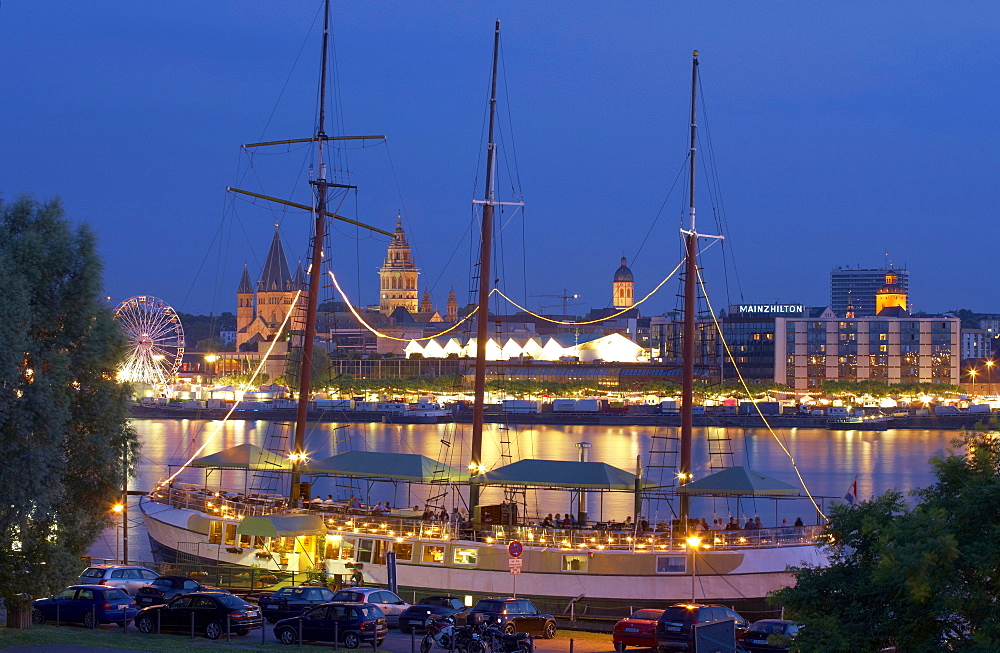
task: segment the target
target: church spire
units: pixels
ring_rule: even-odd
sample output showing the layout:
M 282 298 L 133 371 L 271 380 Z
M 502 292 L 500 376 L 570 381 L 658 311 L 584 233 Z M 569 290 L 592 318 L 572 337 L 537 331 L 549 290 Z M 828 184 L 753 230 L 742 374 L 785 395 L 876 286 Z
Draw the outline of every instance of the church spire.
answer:
M 292 280 L 283 245 L 277 228 L 276 228 L 268 254 L 266 258 L 258 285 L 258 292 L 279 292 L 291 290 Z

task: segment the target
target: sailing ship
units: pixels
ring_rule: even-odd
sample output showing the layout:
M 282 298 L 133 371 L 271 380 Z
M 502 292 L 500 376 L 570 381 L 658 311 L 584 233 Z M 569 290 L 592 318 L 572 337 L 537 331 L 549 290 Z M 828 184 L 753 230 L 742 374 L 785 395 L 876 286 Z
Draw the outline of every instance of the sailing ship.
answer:
M 695 225 L 694 187 L 698 53 L 694 54 L 692 72 L 689 224 L 683 233 L 686 253 L 684 355 L 676 518 L 661 528 L 642 522 L 642 501 L 650 483 L 641 476 L 595 461 L 557 461 L 523 460 L 493 471 L 483 464 L 483 441 L 486 346 L 477 346 L 470 461 L 465 472 L 416 455 L 350 451 L 319 462 L 306 460 L 304 436 L 323 238 L 325 228 L 327 183 L 322 159 L 324 84 L 320 91 L 320 122 L 313 139 L 320 153 L 313 184 L 315 222 L 295 435 L 286 456 L 247 443 L 200 460 L 200 466 L 284 475 L 290 482 L 285 498 L 240 490 L 227 491 L 177 482 L 174 475 L 143 498 L 140 505 L 154 553 L 159 559 L 264 569 L 281 578 L 283 574 L 313 570 L 343 581 L 361 570 L 365 583 L 387 584 L 395 580 L 400 590 L 486 595 L 518 594 L 568 605 L 578 601 L 622 606 L 683 600 L 738 601 L 757 598 L 794 581 L 788 566 L 823 563 L 818 526 L 704 532 L 693 538 L 690 498 L 699 494 L 760 497 L 797 495 L 797 489 L 746 470 L 725 477 L 694 480 L 692 464 L 692 416 L 694 377 L 694 319 L 699 235 Z M 304 509 L 302 474 L 324 474 L 372 479 L 466 484 L 470 519 L 428 520 L 420 510 L 371 511 L 352 503 L 341 505 L 314 502 Z M 482 490 L 491 485 L 556 488 L 578 492 L 623 491 L 636 493 L 634 517 L 623 524 L 588 522 L 582 498 L 579 524 L 574 529 L 558 524 L 528 524 L 512 505 L 481 506 Z M 487 342 L 492 223 L 497 200 L 494 193 L 496 83 L 500 25 L 497 20 L 494 36 L 485 193 L 482 205 L 477 327 L 478 344 Z M 327 4 L 323 41 L 323 67 L 325 76 L 329 8 Z

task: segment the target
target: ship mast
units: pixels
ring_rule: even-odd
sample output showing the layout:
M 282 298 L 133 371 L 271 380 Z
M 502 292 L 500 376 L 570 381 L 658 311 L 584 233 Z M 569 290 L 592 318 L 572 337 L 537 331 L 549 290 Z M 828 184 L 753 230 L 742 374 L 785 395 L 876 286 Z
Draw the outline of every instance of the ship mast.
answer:
M 469 467 L 470 473 L 474 476 L 484 471 L 482 463 L 482 441 L 484 414 L 486 359 L 486 347 L 488 335 L 489 317 L 488 303 L 491 289 L 491 257 L 494 208 L 496 204 L 494 188 L 494 170 L 496 154 L 496 144 L 494 140 L 494 128 L 496 101 L 496 92 L 500 23 L 499 19 L 495 23 L 489 125 L 486 170 L 485 197 L 482 214 L 477 327 L 477 335 L 471 451 Z M 474 482 L 470 484 L 469 509 L 474 519 L 475 509 L 479 504 L 480 486 Z
M 295 508 L 302 497 L 300 490 L 301 466 L 305 456 L 305 433 L 311 389 L 312 357 L 314 346 L 321 272 L 322 252 L 325 235 L 327 193 L 326 166 L 323 159 L 325 139 L 325 104 L 329 32 L 329 0 L 325 1 L 324 10 L 319 103 L 319 116 L 315 138 L 317 156 L 315 180 L 309 181 L 315 187 L 315 204 L 312 249 L 308 274 L 309 282 L 304 330 L 300 359 L 299 390 L 295 428 L 291 456 L 292 466 L 290 496 L 290 505 Z
M 697 124 L 696 119 L 696 102 L 698 63 L 698 50 L 693 51 L 691 99 L 689 165 L 689 230 L 683 230 L 685 249 L 684 308 L 684 318 L 682 336 L 682 376 L 680 458 L 678 469 L 678 485 L 684 485 L 692 480 L 692 446 L 695 332 L 697 258 L 698 236 L 696 228 L 695 185 Z M 683 493 L 679 499 L 679 518 L 684 528 L 689 517 L 689 497 Z

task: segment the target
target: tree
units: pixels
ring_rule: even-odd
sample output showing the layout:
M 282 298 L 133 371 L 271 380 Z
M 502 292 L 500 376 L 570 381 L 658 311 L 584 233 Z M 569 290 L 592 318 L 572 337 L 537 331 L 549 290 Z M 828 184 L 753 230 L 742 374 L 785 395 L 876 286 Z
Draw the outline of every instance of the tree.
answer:
M 310 392 L 317 392 L 326 388 L 332 376 L 332 364 L 328 353 L 321 347 L 314 346 L 311 359 Z M 302 352 L 302 348 L 293 348 L 289 354 L 286 364 L 284 377 L 281 379 L 287 387 L 294 392 L 298 393 Z
M 997 536 L 1000 532 L 1000 447 L 994 423 L 992 432 L 981 429 L 965 434 L 954 442 L 956 449 L 931 460 L 937 483 L 913 493 L 917 503 L 909 508 L 901 495 L 893 490 L 853 507 L 838 506 L 833 509 L 827 531 L 830 566 L 796 569 L 796 586 L 779 590 L 773 598 L 785 607 L 787 616 L 806 625 L 795 646 L 802 651 L 875 651 L 893 645 L 908 653 L 945 650 L 994 651 L 1000 638 L 1000 546 Z
M 125 353 L 125 341 L 102 297 L 102 267 L 92 232 L 85 226 L 71 228 L 58 200 L 41 203 L 26 197 L 0 207 L 0 444 L 6 471 L 0 478 L 0 597 L 24 591 L 40 596 L 64 586 L 79 574 L 81 558 L 111 520 L 110 508 L 120 497 L 125 472 L 123 460 L 135 461 L 138 441 L 128 422 L 128 388 L 116 380 L 116 366 Z

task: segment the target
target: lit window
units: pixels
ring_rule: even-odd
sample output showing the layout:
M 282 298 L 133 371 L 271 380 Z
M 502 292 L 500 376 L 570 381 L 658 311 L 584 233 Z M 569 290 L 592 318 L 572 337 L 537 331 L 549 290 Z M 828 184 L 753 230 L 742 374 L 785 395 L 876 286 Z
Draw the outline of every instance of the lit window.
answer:
M 443 563 L 445 552 L 445 546 L 429 545 L 423 546 L 422 562 L 429 563 Z
M 455 564 L 470 565 L 477 565 L 477 548 L 459 548 L 455 547 L 453 555 L 453 560 Z
M 657 556 L 656 561 L 656 573 L 675 574 L 686 573 L 686 566 L 687 556 Z

